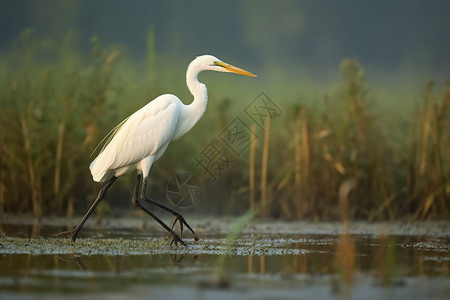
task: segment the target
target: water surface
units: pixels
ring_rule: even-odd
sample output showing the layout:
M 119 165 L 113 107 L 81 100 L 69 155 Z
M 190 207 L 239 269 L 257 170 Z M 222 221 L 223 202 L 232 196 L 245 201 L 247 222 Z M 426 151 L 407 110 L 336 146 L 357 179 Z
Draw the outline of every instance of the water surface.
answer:
M 197 243 L 187 233 L 184 239 L 188 246 L 170 246 L 157 226 L 123 221 L 112 222 L 97 226 L 91 223 L 81 234 L 75 245 L 66 238 L 56 238 L 51 235 L 65 228 L 48 223 L 37 227 L 11 218 L 3 226 L 3 236 L 0 241 L 0 294 L 2 299 L 70 298 L 121 299 L 126 296 L 135 299 L 176 299 L 312 299 L 450 299 L 450 261 L 449 224 L 445 222 L 435 223 L 393 223 L 377 224 L 355 223 L 346 232 L 336 223 L 302 223 L 260 222 L 247 224 L 236 239 L 227 238 L 227 233 L 233 230 L 234 220 L 209 220 L 193 224 L 201 237 Z

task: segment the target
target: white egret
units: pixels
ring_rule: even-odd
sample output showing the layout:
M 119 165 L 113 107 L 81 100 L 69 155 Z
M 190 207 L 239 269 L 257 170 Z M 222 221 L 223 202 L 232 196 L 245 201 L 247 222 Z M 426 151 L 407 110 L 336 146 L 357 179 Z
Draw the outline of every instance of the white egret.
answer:
M 138 176 L 132 198 L 133 204 L 143 210 L 157 221 L 172 237 L 172 242 L 185 244 L 182 239 L 183 224 L 191 231 L 196 241 L 198 239 L 194 231 L 185 220 L 181 214 L 148 197 L 146 193 L 146 187 L 149 174 L 152 164 L 161 157 L 171 140 L 179 138 L 188 132 L 199 120 L 205 112 L 208 100 L 206 85 L 198 81 L 199 72 L 208 71 L 229 72 L 256 77 L 254 74 L 228 64 L 211 55 L 204 55 L 198 57 L 191 62 L 187 70 L 186 77 L 187 87 L 194 97 L 192 104 L 186 105 L 176 96 L 169 94 L 165 94 L 156 98 L 124 120 L 107 135 L 105 144 L 99 154 L 90 165 L 90 170 L 95 182 L 106 182 L 105 186 L 101 189 L 97 197 L 80 222 L 73 230 L 59 233 L 57 235 L 69 234 L 74 243 L 78 233 L 95 208 L 104 197 L 107 191 L 118 177 L 133 170 L 137 170 Z M 160 220 L 144 203 L 151 204 L 167 211 L 176 217 L 170 227 Z M 178 220 L 180 227 L 180 236 L 172 230 Z M 142 189 L 139 188 L 142 181 Z

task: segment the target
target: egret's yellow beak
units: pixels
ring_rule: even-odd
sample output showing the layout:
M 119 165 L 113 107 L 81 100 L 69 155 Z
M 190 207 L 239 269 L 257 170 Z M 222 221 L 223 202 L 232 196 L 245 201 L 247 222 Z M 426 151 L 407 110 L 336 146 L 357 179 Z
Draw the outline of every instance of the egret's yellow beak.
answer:
M 230 72 L 244 75 L 253 77 L 257 77 L 257 76 L 247 71 L 231 65 L 223 62 L 214 62 L 215 65 L 220 66 L 226 70 L 228 72 Z

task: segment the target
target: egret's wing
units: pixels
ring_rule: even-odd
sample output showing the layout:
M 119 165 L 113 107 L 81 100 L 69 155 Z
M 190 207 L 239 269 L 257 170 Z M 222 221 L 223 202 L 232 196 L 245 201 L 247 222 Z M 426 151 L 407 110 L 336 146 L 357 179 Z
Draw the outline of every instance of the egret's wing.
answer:
M 105 139 L 106 143 L 102 151 L 94 160 L 90 165 L 91 172 L 95 181 L 101 181 L 108 172 L 128 166 L 138 162 L 148 156 L 156 154 L 158 150 L 164 151 L 170 141 L 173 137 L 180 115 L 180 111 L 182 104 L 178 98 L 172 95 L 162 95 L 152 101 L 129 117 L 117 126 Z
M 150 155 L 154 155 L 159 150 L 166 146 L 172 138 L 179 119 L 180 111 L 179 101 L 175 96 L 167 95 L 163 95 L 148 104 L 131 116 L 118 130 L 102 154 L 114 155 L 114 160 L 109 168 L 115 169 L 135 163 Z

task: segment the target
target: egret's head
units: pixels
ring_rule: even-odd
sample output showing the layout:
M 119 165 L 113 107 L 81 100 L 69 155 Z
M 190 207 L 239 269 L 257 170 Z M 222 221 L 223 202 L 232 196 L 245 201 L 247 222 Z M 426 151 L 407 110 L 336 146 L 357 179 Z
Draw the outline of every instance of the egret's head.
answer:
M 235 73 L 253 77 L 257 76 L 247 71 L 231 65 L 222 61 L 219 59 L 211 55 L 203 55 L 198 57 L 190 64 L 198 64 L 199 67 L 204 70 L 209 70 L 213 71 L 224 72 Z

